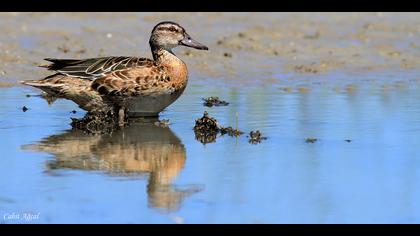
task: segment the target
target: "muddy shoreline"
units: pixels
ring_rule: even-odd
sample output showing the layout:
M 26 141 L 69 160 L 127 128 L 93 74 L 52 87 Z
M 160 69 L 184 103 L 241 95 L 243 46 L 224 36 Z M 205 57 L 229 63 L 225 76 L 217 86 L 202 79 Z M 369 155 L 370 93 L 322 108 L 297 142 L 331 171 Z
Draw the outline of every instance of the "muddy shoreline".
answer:
M 41 60 L 46 57 L 69 58 L 83 58 L 114 55 L 128 55 L 150 57 L 148 42 L 149 33 L 156 23 L 163 20 L 173 20 L 184 26 L 190 34 L 210 47 L 210 52 L 193 51 L 187 48 L 178 48 L 174 52 L 188 64 L 193 83 L 204 83 L 209 82 L 236 86 L 251 85 L 280 85 L 295 89 L 299 86 L 293 81 L 301 81 L 307 88 L 313 80 L 327 83 L 333 80 L 341 80 L 337 77 L 323 78 L 330 73 L 355 74 L 352 82 L 358 83 L 358 75 L 372 74 L 384 72 L 397 76 L 415 72 L 420 69 L 420 46 L 418 40 L 420 33 L 420 13 L 191 13 L 187 14 L 181 13 L 0 13 L 3 33 L 0 37 L 0 86 L 15 86 L 19 80 L 41 78 L 50 73 L 36 66 L 45 63 Z M 371 80 L 388 81 L 382 76 L 372 76 Z M 418 82 L 420 78 L 412 75 L 409 80 Z M 401 78 L 404 82 L 409 79 Z

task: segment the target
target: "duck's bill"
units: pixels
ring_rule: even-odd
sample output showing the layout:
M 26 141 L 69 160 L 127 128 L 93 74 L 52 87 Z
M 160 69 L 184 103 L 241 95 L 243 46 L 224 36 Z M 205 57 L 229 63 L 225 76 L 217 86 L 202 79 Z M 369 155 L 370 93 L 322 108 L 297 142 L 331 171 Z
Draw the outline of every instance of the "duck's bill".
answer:
M 190 47 L 201 50 L 208 50 L 208 47 L 191 38 L 192 37 L 187 37 L 183 39 L 180 43 L 180 44 L 185 46 Z

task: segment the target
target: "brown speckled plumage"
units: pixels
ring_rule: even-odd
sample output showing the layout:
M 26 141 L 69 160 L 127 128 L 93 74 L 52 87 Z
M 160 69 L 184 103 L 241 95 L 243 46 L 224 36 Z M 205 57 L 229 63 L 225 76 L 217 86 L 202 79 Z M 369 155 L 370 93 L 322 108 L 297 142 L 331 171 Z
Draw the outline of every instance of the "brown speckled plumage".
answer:
M 131 57 L 105 57 L 80 60 L 72 59 L 54 59 L 50 58 L 44 59 L 52 63 L 43 67 L 58 72 L 41 80 L 28 80 L 21 83 L 36 87 L 52 95 L 71 100 L 78 104 L 83 109 L 89 111 L 98 111 L 116 108 L 142 109 L 142 103 L 136 107 L 138 101 L 148 102 L 147 97 L 155 99 L 162 95 L 167 97 L 161 99 L 163 104 L 158 104 L 156 108 L 156 114 L 178 98 L 186 87 L 188 79 L 188 72 L 186 64 L 172 53 L 172 48 L 182 45 L 199 49 L 208 50 L 205 46 L 193 40 L 180 25 L 172 22 L 162 22 L 154 27 L 149 42 L 152 50 L 153 60 L 145 58 Z M 147 107 L 145 113 L 154 114 L 153 108 Z

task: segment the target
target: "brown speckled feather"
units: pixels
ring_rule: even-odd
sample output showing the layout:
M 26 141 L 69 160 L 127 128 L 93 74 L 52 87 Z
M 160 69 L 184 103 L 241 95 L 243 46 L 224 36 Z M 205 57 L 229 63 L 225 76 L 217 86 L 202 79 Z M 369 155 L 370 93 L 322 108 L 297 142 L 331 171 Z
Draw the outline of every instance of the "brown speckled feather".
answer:
M 104 75 L 110 72 L 120 70 L 136 67 L 149 66 L 154 63 L 152 60 L 146 58 L 130 57 L 118 56 L 120 57 L 110 57 L 92 58 L 80 60 L 66 59 L 58 59 L 48 58 L 44 59 L 53 63 L 44 67 L 48 68 L 50 70 L 54 70 L 62 74 L 69 76 L 88 79 L 92 80 L 93 79 Z
M 164 50 L 160 51 L 161 57 L 160 65 L 152 61 L 143 61 L 141 67 L 134 67 L 125 69 L 115 70 L 93 80 L 92 83 L 91 88 L 111 101 L 120 105 L 123 106 L 126 100 L 140 96 L 147 96 L 151 94 L 171 94 L 177 91 L 185 88 L 188 77 L 188 72 L 185 64 L 174 55 Z
M 171 78 L 167 72 L 162 68 L 151 66 L 153 67 L 147 67 L 122 70 L 109 73 L 102 77 L 95 79 L 92 83 L 92 88 L 97 91 L 102 95 L 117 96 L 142 96 L 159 91 L 170 93 L 178 87 L 180 87 L 171 82 Z

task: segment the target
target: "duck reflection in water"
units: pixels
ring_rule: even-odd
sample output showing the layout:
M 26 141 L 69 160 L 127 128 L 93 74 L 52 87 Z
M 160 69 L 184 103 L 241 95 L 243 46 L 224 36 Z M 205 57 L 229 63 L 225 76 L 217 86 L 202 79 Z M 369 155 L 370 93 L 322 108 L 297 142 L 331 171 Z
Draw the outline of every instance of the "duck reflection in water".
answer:
M 70 130 L 58 135 L 53 135 L 44 139 L 36 144 L 24 146 L 24 149 L 51 153 L 55 156 L 55 160 L 47 162 L 47 172 L 57 169 L 102 170 L 114 176 L 127 176 L 143 174 L 149 174 L 147 189 L 149 207 L 159 209 L 165 212 L 170 212 L 179 210 L 185 197 L 202 190 L 201 186 L 188 186 L 184 188 L 175 187 L 172 183 L 184 167 L 186 159 L 186 150 L 180 139 L 167 127 L 157 127 L 154 123 L 158 119 L 137 119 L 128 127 L 110 134 L 93 136 L 84 134 L 78 130 Z

